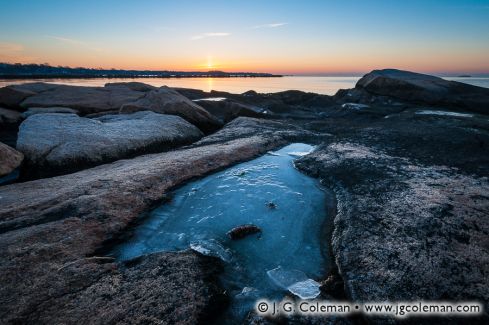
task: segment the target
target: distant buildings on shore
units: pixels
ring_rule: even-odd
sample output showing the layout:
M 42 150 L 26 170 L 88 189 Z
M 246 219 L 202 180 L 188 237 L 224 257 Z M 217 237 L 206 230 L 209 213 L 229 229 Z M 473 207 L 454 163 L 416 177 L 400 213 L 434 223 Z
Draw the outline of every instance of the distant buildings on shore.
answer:
M 235 77 L 281 77 L 281 75 L 276 75 L 267 73 L 235 72 L 229 73 L 221 71 L 193 72 L 173 71 L 161 70 L 163 71 L 141 70 L 100 69 L 84 68 L 80 67 L 76 68 L 65 67 L 59 66 L 55 67 L 47 64 L 22 64 L 18 63 L 14 64 L 4 63 L 0 63 L 0 78 L 10 79 L 19 78 L 178 78 L 201 77 L 212 77 L 216 78 Z

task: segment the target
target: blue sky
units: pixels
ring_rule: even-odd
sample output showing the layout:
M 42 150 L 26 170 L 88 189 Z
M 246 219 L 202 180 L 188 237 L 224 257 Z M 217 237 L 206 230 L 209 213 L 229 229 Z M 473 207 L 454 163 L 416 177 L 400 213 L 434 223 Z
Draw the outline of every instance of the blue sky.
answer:
M 0 61 L 13 62 L 45 62 L 55 65 L 149 69 L 199 70 L 218 69 L 233 71 L 266 71 L 282 73 L 328 74 L 365 72 L 374 68 L 393 67 L 432 73 L 489 73 L 489 1 L 237 1 L 152 1 L 148 0 L 130 1 L 54 1 L 0 0 Z

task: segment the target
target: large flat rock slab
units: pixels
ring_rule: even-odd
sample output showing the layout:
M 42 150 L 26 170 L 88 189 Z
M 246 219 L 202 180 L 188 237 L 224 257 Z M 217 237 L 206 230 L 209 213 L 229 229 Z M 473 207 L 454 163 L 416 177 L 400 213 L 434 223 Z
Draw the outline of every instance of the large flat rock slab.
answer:
M 345 293 L 350 300 L 368 302 L 391 301 L 477 301 L 486 302 L 489 295 L 487 282 L 489 271 L 489 196 L 489 181 L 486 177 L 464 174 L 456 168 L 440 165 L 425 166 L 405 157 L 394 156 L 376 148 L 353 142 L 332 142 L 296 163 L 298 167 L 318 177 L 334 191 L 338 201 L 332 241 L 332 246 L 338 268 L 345 284 Z
M 125 264 L 121 264 L 116 267 L 107 258 L 105 266 L 103 259 L 99 259 L 100 263 L 98 269 L 87 266 L 83 260 L 68 263 L 57 269 L 59 276 L 73 276 L 70 282 L 72 291 L 65 291 L 54 283 L 47 289 L 58 294 L 55 303 L 49 299 L 36 306 L 30 306 L 32 311 L 16 318 L 9 318 L 14 322 L 44 324 L 118 324 L 123 323 L 140 324 L 145 323 L 186 324 L 191 325 L 204 322 L 212 316 L 212 306 L 217 298 L 222 295 L 222 291 L 217 285 L 217 276 L 221 270 L 219 260 L 188 251 L 189 252 L 155 254 L 143 257 Z M 73 289 L 81 290 L 75 293 Z
M 21 124 L 17 141 L 17 149 L 25 154 L 26 160 L 25 172 L 27 176 L 38 177 L 63 174 L 124 158 L 146 153 L 159 152 L 198 140 L 203 135 L 199 129 L 178 116 L 158 114 L 150 111 L 144 111 L 125 115 L 108 115 L 94 119 L 80 117 L 74 114 L 49 113 L 41 114 L 36 114 L 28 118 Z

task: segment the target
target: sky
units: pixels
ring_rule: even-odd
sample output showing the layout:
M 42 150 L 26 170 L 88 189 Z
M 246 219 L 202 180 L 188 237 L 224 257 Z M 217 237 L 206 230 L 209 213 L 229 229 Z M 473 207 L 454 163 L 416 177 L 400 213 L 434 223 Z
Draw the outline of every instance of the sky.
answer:
M 39 63 L 76 67 L 193 71 L 218 70 L 310 75 L 343 75 L 364 73 L 377 68 L 396 68 L 434 74 L 489 74 L 489 0 L 390 1 L 346 0 L 295 1 L 253 0 L 240 1 L 140 0 L 136 1 L 90 0 L 77 1 L 39 0 L 0 0 L 0 62 Z

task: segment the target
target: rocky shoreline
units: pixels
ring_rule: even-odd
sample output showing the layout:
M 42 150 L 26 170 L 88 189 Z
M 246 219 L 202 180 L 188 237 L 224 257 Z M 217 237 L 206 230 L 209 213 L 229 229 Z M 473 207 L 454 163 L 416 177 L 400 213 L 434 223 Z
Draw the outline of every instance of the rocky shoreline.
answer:
M 225 296 L 215 278 L 221 268 L 219 260 L 192 252 L 153 254 L 127 263 L 118 263 L 104 255 L 104 250 L 131 229 L 132 225 L 174 188 L 189 180 L 255 157 L 293 141 L 318 144 L 316 151 L 298 160 L 296 167 L 319 180 L 336 195 L 336 214 L 331 238 L 325 238 L 325 245 L 331 244 L 337 270 L 323 282 L 323 297 L 345 298 L 358 302 L 430 300 L 457 301 L 480 301 L 487 311 L 476 320 L 487 321 L 489 258 L 489 90 L 432 77 L 395 70 L 372 71 L 360 80 L 355 89 L 339 91 L 335 96 L 290 91 L 275 94 L 204 92 L 198 90 L 157 88 L 138 83 L 116 84 L 99 87 L 81 87 L 32 84 L 0 88 L 0 114 L 3 131 L 0 140 L 17 149 L 7 148 L 0 161 L 3 176 L 20 169 L 21 179 L 0 187 L 0 296 L 1 323 L 196 323 L 206 321 Z M 128 141 L 145 132 L 129 117 L 134 114 L 145 115 L 154 125 L 143 141 Z M 328 319 L 329 323 L 355 322 L 396 323 L 396 318 L 364 318 L 357 319 Z M 178 118 L 178 128 L 175 132 L 183 141 L 167 140 L 166 133 L 155 143 L 157 129 L 170 130 Z M 113 121 L 124 121 L 119 130 L 105 131 Z M 37 110 L 42 110 L 23 119 L 18 113 Z M 48 178 L 55 164 L 59 176 Z M 204 100 L 216 97 L 226 98 L 218 102 Z M 251 316 L 248 321 L 266 322 Z M 99 132 L 99 137 L 82 137 Z M 462 323 L 468 319 L 449 319 Z M 430 323 L 430 319 L 415 320 Z

